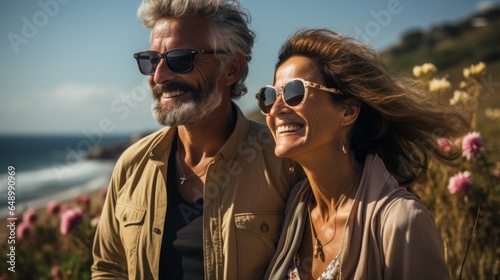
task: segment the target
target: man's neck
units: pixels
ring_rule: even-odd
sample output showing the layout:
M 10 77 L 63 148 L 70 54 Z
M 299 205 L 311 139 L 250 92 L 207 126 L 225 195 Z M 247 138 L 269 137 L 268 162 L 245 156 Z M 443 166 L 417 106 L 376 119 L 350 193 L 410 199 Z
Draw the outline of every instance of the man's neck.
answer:
M 197 124 L 190 126 L 178 126 L 178 137 L 182 143 L 183 149 L 186 154 L 186 158 L 190 159 L 193 163 L 198 162 L 208 157 L 213 157 L 220 150 L 231 134 L 234 129 L 236 122 L 236 112 L 230 103 L 228 106 L 222 106 L 210 114 Z

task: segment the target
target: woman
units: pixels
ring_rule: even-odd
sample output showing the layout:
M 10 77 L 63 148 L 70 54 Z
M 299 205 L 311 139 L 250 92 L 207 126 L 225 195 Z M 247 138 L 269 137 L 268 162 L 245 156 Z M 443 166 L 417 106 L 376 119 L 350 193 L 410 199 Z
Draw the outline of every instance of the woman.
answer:
M 308 178 L 296 186 L 289 198 L 284 226 L 277 251 L 268 269 L 266 279 L 449 279 L 450 275 L 445 262 L 442 243 L 431 214 L 411 191 L 411 187 L 426 170 L 431 156 L 447 164 L 460 156 L 460 152 L 446 153 L 439 151 L 437 141 L 444 136 L 451 137 L 462 135 L 468 127 L 465 120 L 458 115 L 429 100 L 419 91 L 417 83 L 390 74 L 373 50 L 350 39 L 324 29 L 299 31 L 282 46 L 276 68 L 274 86 L 262 87 L 256 98 L 276 141 L 275 153 L 279 156 L 293 159 L 304 168 Z

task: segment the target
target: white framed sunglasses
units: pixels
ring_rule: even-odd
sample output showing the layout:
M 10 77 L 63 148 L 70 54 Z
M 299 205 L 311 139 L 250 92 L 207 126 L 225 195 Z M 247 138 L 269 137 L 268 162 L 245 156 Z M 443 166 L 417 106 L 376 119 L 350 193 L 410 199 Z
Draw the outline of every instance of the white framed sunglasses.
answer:
M 268 115 L 272 107 L 280 95 L 281 95 L 285 104 L 286 105 L 291 108 L 295 108 L 301 106 L 306 100 L 308 93 L 308 88 L 312 87 L 317 89 L 339 95 L 344 95 L 338 89 L 325 87 L 325 86 L 299 78 L 290 79 L 283 87 L 276 87 L 269 85 L 262 87 L 256 95 L 256 100 L 257 98 L 259 108 L 264 115 Z

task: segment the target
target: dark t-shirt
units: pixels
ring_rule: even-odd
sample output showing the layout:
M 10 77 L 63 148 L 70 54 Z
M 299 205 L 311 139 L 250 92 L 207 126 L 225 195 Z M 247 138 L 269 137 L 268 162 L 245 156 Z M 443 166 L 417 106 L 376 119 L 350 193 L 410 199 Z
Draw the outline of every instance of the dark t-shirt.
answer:
M 159 273 L 160 279 L 204 279 L 203 256 L 203 201 L 201 199 L 193 203 L 186 202 L 180 195 L 177 188 L 175 156 L 175 151 L 176 143 L 173 143 L 172 150 L 168 163 L 167 186 L 167 194 L 168 198 L 167 209 L 161 252 Z

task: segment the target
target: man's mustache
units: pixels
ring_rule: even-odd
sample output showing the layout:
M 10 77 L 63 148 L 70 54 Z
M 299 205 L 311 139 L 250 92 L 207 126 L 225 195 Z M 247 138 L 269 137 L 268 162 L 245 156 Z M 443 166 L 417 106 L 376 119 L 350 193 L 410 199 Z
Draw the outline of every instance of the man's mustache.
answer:
M 153 94 L 155 97 L 160 96 L 165 92 L 177 91 L 192 92 L 197 92 L 197 90 L 189 84 L 172 81 L 162 84 L 157 84 L 152 88 Z

